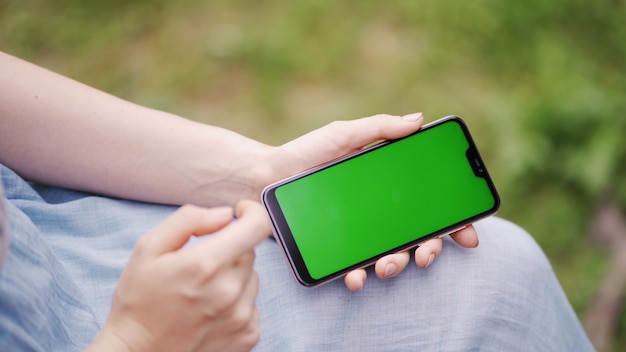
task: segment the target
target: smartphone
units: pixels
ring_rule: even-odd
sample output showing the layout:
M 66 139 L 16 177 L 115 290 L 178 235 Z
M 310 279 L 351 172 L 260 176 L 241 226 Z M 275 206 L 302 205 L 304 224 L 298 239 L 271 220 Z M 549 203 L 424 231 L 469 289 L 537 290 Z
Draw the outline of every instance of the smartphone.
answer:
M 311 287 L 333 280 L 354 269 L 368 266 L 383 256 L 416 246 L 431 238 L 448 234 L 480 219 L 495 214 L 500 204 L 498 193 L 466 125 L 458 116 L 448 116 L 424 126 L 416 132 L 404 138 L 386 141 L 270 185 L 263 190 L 262 199 L 271 219 L 275 237 L 280 244 L 297 281 L 304 286 Z

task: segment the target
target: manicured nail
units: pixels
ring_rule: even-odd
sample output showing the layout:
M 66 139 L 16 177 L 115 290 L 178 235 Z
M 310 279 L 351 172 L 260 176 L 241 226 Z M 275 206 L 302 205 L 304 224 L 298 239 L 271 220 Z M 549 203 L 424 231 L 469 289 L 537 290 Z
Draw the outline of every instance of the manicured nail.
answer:
M 435 254 L 433 254 L 431 253 L 429 257 L 428 261 L 425 267 L 427 267 L 431 265 L 435 258 Z
M 420 112 L 416 112 L 418 113 L 414 113 L 402 116 L 402 119 L 408 122 L 418 122 L 422 120 L 423 118 L 423 114 Z
M 392 263 L 391 263 L 386 266 L 386 267 L 384 275 L 385 278 L 389 278 L 395 275 L 398 269 L 396 265 Z

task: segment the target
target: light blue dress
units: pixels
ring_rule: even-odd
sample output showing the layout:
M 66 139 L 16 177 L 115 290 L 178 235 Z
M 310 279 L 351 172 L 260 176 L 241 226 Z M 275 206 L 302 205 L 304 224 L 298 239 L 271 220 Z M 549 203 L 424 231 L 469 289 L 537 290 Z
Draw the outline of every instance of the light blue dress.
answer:
M 464 249 L 446 238 L 442 254 L 428 269 L 422 269 L 412 265 L 395 279 L 379 280 L 372 273 L 363 290 L 355 293 L 348 291 L 340 280 L 312 289 L 302 288 L 296 284 L 276 243 L 269 239 L 257 247 L 256 268 L 260 275 L 260 290 L 257 302 L 261 316 L 262 338 L 255 351 L 593 351 L 592 347 L 542 251 L 528 234 L 515 225 L 495 217 L 476 223 L 481 243 L 477 249 Z M 5 191 L 4 214 L 0 208 L 0 229 L 8 223 L 8 227 L 0 231 L 0 257 L 4 256 L 0 282 L 0 351 L 80 351 L 86 347 L 106 320 L 114 288 L 137 238 L 175 211 L 174 207 L 114 199 L 56 188 L 31 185 L 9 169 L 0 165 L 0 173 Z M 4 255 L 1 248 L 8 243 L 9 250 Z

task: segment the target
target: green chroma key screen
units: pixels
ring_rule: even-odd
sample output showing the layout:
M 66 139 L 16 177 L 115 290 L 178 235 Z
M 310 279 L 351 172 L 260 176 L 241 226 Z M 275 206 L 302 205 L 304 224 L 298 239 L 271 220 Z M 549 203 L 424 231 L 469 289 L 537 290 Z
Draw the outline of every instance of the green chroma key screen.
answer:
M 429 235 L 476 217 L 497 207 L 497 195 L 477 153 L 466 137 L 463 127 L 457 120 L 451 119 L 439 125 L 421 131 L 407 138 L 395 141 L 385 146 L 277 187 L 275 195 L 287 225 L 311 277 L 316 280 L 355 265 Z M 481 170 L 471 166 L 474 159 Z

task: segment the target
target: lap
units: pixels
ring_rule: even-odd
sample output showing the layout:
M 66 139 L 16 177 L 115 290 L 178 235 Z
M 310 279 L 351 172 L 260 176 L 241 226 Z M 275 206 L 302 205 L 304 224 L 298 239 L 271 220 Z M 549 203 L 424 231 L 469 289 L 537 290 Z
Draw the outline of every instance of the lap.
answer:
M 262 338 L 255 351 L 358 350 L 591 350 L 589 343 L 546 258 L 531 237 L 518 227 L 501 219 L 493 218 L 475 224 L 482 244 L 477 249 L 463 249 L 446 238 L 441 256 L 426 270 L 412 265 L 397 278 L 379 281 L 371 271 L 364 289 L 355 293 L 348 291 L 340 280 L 312 289 L 302 288 L 296 284 L 276 243 L 270 239 L 258 246 L 255 267 L 260 276 L 260 289 L 257 301 L 261 317 Z M 100 197 L 42 186 L 29 192 L 25 182 L 19 191 L 6 191 L 12 218 L 22 219 L 11 224 L 11 232 L 26 232 L 38 239 L 13 240 L 10 259 L 1 280 L 7 289 L 7 270 L 15 281 L 22 276 L 32 277 L 32 262 L 52 284 L 26 280 L 22 285 L 32 284 L 34 288 L 53 291 L 53 298 L 61 292 L 73 299 L 63 306 L 58 299 L 48 299 L 41 305 L 54 308 L 49 311 L 48 322 L 68 309 L 75 312 L 64 317 L 65 331 L 82 331 L 75 348 L 67 347 L 58 350 L 80 350 L 79 345 L 86 342 L 106 320 L 113 290 L 137 238 L 169 215 L 176 208 Z M 17 260 L 29 252 L 39 261 L 28 260 L 31 266 Z M 50 339 L 58 345 L 65 341 L 52 333 Z M 0 315 L 24 313 L 4 311 Z M 37 321 L 37 316 L 23 318 Z M 36 292 L 41 296 L 50 292 Z
M 107 318 L 114 289 L 120 274 L 138 237 L 172 212 L 175 208 L 140 203 L 102 197 L 50 187 L 34 187 L 0 164 L 0 173 L 5 190 L 5 205 L 9 226 L 9 248 L 0 277 L 0 350 L 49 351 L 82 351 L 94 337 Z
M 384 350 L 403 351 L 426 350 L 556 350 L 583 351 L 592 349 L 547 260 L 533 239 L 524 231 L 510 222 L 495 217 L 475 224 L 481 241 L 478 248 L 465 250 L 446 237 L 441 256 L 426 270 L 411 264 L 399 277 L 380 281 L 371 271 L 363 291 L 355 293 L 348 291 L 340 280 L 313 289 L 301 288 L 294 281 L 276 244 L 268 241 L 257 249 L 257 269 L 260 273 L 261 285 L 258 301 L 262 319 L 262 335 L 258 350 L 338 350 Z

